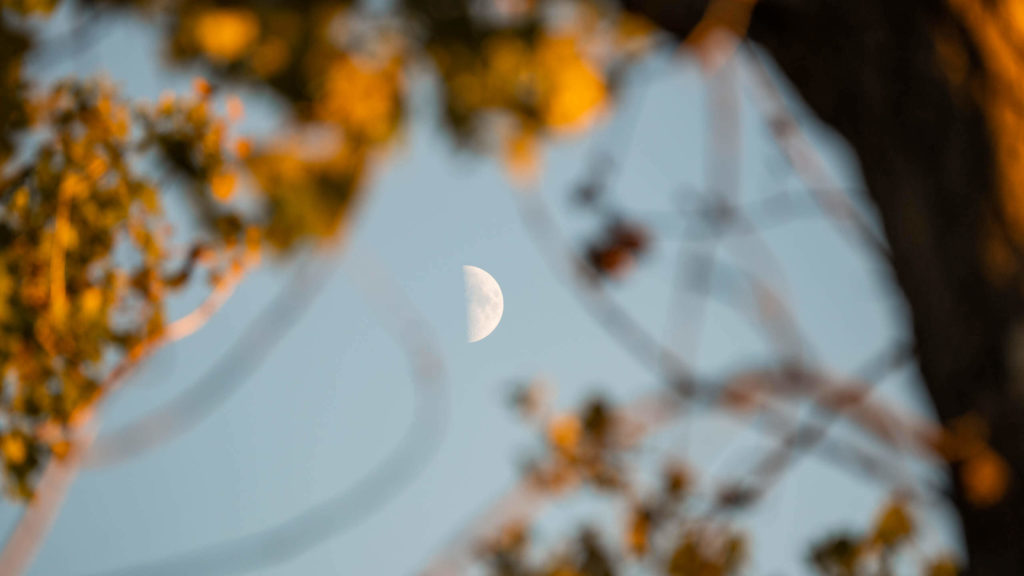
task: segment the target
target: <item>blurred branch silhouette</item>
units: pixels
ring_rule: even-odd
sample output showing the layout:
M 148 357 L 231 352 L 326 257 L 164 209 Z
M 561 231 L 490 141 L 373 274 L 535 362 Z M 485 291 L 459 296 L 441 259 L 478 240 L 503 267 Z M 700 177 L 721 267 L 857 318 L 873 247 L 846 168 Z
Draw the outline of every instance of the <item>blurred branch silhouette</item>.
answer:
M 204 327 L 259 258 L 303 259 L 313 246 L 343 241 L 375 174 L 416 117 L 419 80 L 427 76 L 441 128 L 455 148 L 496 157 L 523 190 L 515 195 L 519 213 L 538 250 L 600 329 L 666 389 L 622 408 L 599 396 L 574 411 L 555 411 L 528 388 L 517 397 L 521 412 L 541 429 L 541 448 L 518 483 L 453 540 L 426 572 L 440 575 L 480 566 L 499 576 L 612 576 L 623 571 L 730 576 L 743 570 L 749 544 L 736 518 L 755 507 L 799 460 L 811 455 L 882 485 L 891 497 L 869 529 L 816 542 L 809 557 L 813 569 L 828 576 L 891 573 L 905 556 L 926 576 L 1023 574 L 1024 551 L 1015 541 L 1024 531 L 1024 411 L 1022 347 L 1024 234 L 1021 82 L 1024 17 L 1010 0 L 812 2 L 803 0 L 405 0 L 398 2 L 153 2 L 145 0 L 9 0 L 0 4 L 0 454 L 5 489 L 26 508 L 0 555 L 0 575 L 24 573 L 42 542 L 76 473 L 84 467 L 118 463 L 188 431 L 228 401 L 280 342 L 327 282 L 328 273 L 309 259 L 204 376 L 162 407 L 108 436 L 97 437 L 99 408 L 158 350 Z M 396 337 L 411 365 L 417 412 L 401 444 L 357 484 L 258 532 L 116 572 L 156 574 L 242 573 L 281 563 L 364 519 L 417 477 L 440 443 L 446 409 L 440 355 L 421 318 L 371 257 L 350 274 Z M 884 265 L 905 306 L 912 342 L 887 345 L 849 378 L 835 376 L 819 351 L 818 335 L 803 331 L 785 267 L 766 235 L 771 228 L 819 216 L 873 263 Z M 706 185 L 671 189 L 665 213 L 632 212 L 629 201 L 611 200 L 637 133 L 646 90 L 666 72 L 649 64 L 679 54 L 702 70 L 708 105 Z M 109 24 L 130 21 L 154 32 L 165 57 L 161 70 L 199 73 L 190 91 L 146 102 L 121 93 L 116 81 L 84 78 L 45 80 L 45 68 L 89 50 Z M 643 441 L 706 413 L 720 414 L 765 441 L 740 480 L 699 479 L 688 454 L 644 452 Z M 590 131 L 618 107 L 610 138 L 588 157 L 588 176 L 572 194 L 577 209 L 601 222 L 582 248 L 563 230 L 538 185 L 544 143 Z M 584 527 L 549 555 L 529 533 L 545 505 L 587 487 L 604 494 L 626 514 L 617 546 L 607 544 L 607 530 Z M 801 187 L 752 199 L 743 196 L 744 100 L 750 99 Z M 699 369 L 715 302 L 743 321 L 771 354 L 751 367 L 708 376 Z M 667 309 L 653 330 L 616 293 L 660 242 L 674 249 Z M 912 360 L 936 417 L 919 418 L 871 397 L 874 386 Z M 956 508 L 968 557 L 956 561 L 919 548 L 924 506 Z M 809 131 L 808 119 L 836 133 L 855 155 L 865 185 L 845 191 Z M 268 98 L 284 126 L 250 138 L 239 134 L 246 104 L 236 92 Z M 176 297 L 206 281 L 211 287 L 206 301 L 175 322 L 167 312 Z M 57 31 L 51 14 L 62 10 L 77 20 Z M 659 486 L 649 489 L 639 477 L 659 467 Z M 914 468 L 941 470 L 948 487 Z
M 89 410 L 81 414 L 75 424 L 68 457 L 63 461 L 53 462 L 43 473 L 34 502 L 24 512 L 8 538 L 0 555 L 0 574 L 21 574 L 27 569 L 53 523 L 69 488 L 83 461 L 95 442 L 98 426 L 95 421 L 98 404 L 94 404 Z M 138 366 L 159 349 L 194 333 L 210 320 L 232 294 L 244 275 L 245 267 L 237 266 L 219 282 L 204 301 L 191 312 L 167 326 L 164 331 L 143 344 L 130 356 L 119 363 L 111 372 L 102 390 L 108 394 L 124 385 Z
M 346 275 L 358 288 L 405 353 L 414 385 L 415 408 L 412 422 L 397 446 L 355 483 L 260 531 L 215 543 L 162 559 L 95 574 L 239 574 L 263 569 L 282 563 L 344 531 L 353 528 L 384 505 L 419 476 L 435 455 L 442 440 L 447 411 L 443 361 L 428 327 L 408 300 L 395 286 L 380 266 L 365 256 L 351 255 L 348 260 L 351 269 Z M 316 290 L 320 283 L 302 288 Z M 284 293 L 295 295 L 287 287 Z M 281 308 L 267 308 L 283 313 Z M 183 416 L 191 413 L 175 411 Z M 233 381 L 244 381 L 244 376 Z
M 301 262 L 286 284 L 260 314 L 253 318 L 227 352 L 220 356 L 210 369 L 171 400 L 150 413 L 99 438 L 85 456 L 84 465 L 90 468 L 115 465 L 167 442 L 193 428 L 229 400 L 251 377 L 316 300 L 331 276 L 331 264 L 324 264 L 311 256 Z

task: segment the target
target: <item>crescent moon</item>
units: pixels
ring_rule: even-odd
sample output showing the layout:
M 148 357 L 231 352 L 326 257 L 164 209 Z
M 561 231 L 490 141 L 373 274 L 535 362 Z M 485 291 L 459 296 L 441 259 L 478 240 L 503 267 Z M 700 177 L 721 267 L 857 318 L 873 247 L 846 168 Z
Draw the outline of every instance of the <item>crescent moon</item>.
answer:
M 499 284 L 490 274 L 479 267 L 463 265 L 467 316 L 467 341 L 471 343 L 479 341 L 491 334 L 498 325 L 503 315 L 503 296 Z

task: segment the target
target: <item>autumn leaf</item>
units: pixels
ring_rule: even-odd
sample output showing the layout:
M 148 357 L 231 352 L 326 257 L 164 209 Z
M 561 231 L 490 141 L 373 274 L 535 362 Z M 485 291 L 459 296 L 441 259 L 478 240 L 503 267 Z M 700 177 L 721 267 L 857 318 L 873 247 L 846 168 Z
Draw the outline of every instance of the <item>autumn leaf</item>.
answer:
M 990 449 L 984 449 L 968 458 L 960 467 L 960 478 L 969 501 L 976 506 L 984 508 L 991 506 L 1001 501 L 1009 486 L 1011 473 L 1008 465 L 998 453 Z
M 225 63 L 238 59 L 256 40 L 260 31 L 259 19 L 250 11 L 240 8 L 215 8 L 204 11 L 197 16 L 194 26 L 195 40 L 200 49 L 216 62 Z

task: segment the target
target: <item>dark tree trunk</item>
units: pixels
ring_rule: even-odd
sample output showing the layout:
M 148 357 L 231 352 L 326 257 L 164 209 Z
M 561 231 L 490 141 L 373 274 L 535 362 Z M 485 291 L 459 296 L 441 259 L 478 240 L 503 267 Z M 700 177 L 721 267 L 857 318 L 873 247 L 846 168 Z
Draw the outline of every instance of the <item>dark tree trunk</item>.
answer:
M 879 212 L 891 251 L 891 268 L 911 313 L 920 373 L 943 424 L 970 413 L 983 417 L 991 428 L 989 442 L 1011 467 L 1010 489 L 995 505 L 972 505 L 954 464 L 952 501 L 960 513 L 968 555 L 968 575 L 1024 576 L 1024 387 L 1012 365 L 1014 338 L 1021 320 L 1022 291 L 995 282 L 986 270 L 986 241 L 1003 220 L 999 210 L 995 139 L 986 118 L 985 95 L 994 85 L 965 28 L 944 0 L 761 0 L 754 9 L 748 35 L 771 55 L 813 111 L 849 142 L 858 155 L 870 197 Z M 685 37 L 701 17 L 705 0 L 624 0 L 625 6 L 644 14 L 675 36 Z M 958 84 L 945 73 L 937 53 L 936 34 L 941 32 L 958 43 L 966 55 L 968 81 Z

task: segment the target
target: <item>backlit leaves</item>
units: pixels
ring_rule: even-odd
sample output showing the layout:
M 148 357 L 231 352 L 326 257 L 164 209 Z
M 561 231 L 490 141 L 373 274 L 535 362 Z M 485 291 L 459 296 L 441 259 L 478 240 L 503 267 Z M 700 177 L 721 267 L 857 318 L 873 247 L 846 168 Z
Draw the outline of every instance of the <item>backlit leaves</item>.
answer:
M 333 235 L 341 225 L 357 195 L 366 153 L 362 147 L 352 147 L 333 130 L 310 132 L 252 152 L 245 162 L 266 204 L 264 213 L 266 238 L 277 250 L 285 250 L 308 238 L 325 240 Z
M 348 2 L 105 1 L 84 3 L 155 11 L 167 26 L 162 41 L 170 64 L 205 74 L 189 95 L 166 95 L 154 103 L 129 102 L 106 84 L 76 80 L 35 88 L 23 77 L 24 59 L 33 44 L 29 33 L 10 24 L 9 14 L 45 14 L 57 3 L 46 0 L 5 0 L 0 25 L 0 363 L 0 448 L 7 489 L 20 498 L 30 498 L 36 477 L 49 459 L 68 454 L 70 426 L 107 391 L 114 366 L 143 356 L 168 330 L 170 298 L 203 279 L 216 289 L 227 275 L 247 268 L 265 249 L 282 258 L 304 245 L 329 242 L 343 232 L 365 188 L 372 163 L 392 149 L 409 112 L 413 73 L 432 72 L 444 126 L 456 142 L 495 154 L 513 176 L 527 182 L 538 177 L 544 141 L 593 127 L 613 101 L 617 72 L 650 43 L 651 26 L 604 4 L 587 1 L 478 3 L 443 0 L 410 0 L 388 16 Z M 633 445 L 624 414 L 602 398 L 551 418 L 536 395 L 519 398 L 523 411 L 542 423 L 540 452 L 527 468 L 524 483 L 550 497 L 570 497 L 578 487 L 592 490 L 617 505 L 613 530 L 578 529 L 561 546 L 538 554 L 529 523 L 515 524 L 481 549 L 482 560 L 495 574 L 538 576 L 610 576 L 639 565 L 673 576 L 727 576 L 739 572 L 748 556 L 745 538 L 729 524 L 694 512 L 700 484 L 682 465 L 668 461 L 653 488 L 632 473 Z M 851 575 L 868 559 L 905 546 L 915 531 L 908 509 L 892 503 L 865 536 L 830 542 L 817 551 L 814 561 L 825 574 Z M 597 276 L 622 277 L 651 246 L 646 228 L 626 218 L 610 218 L 589 245 L 585 258 Z M 970 450 L 962 455 L 961 480 L 977 505 L 1001 499 L 1009 481 L 1005 465 L 993 450 Z M 270 97 L 283 123 L 268 136 L 241 138 L 234 125 L 244 113 L 238 90 Z M 166 205 L 172 194 L 185 199 L 185 222 L 171 222 Z M 214 112 L 226 97 L 227 119 Z M 601 190 L 591 187 L 588 202 L 594 204 Z
M 242 8 L 213 7 L 199 12 L 195 17 L 193 28 L 193 39 L 199 49 L 213 61 L 223 65 L 235 61 L 252 48 L 260 32 L 260 24 L 258 18 L 249 10 Z
M 528 515 L 509 522 L 479 546 L 479 559 L 491 575 L 543 575 L 560 574 L 609 576 L 642 572 L 679 576 L 727 576 L 738 574 L 747 561 L 746 538 L 727 521 L 702 514 L 693 493 L 696 484 L 686 466 L 668 457 L 653 486 L 639 469 L 626 466 L 626 460 L 636 456 L 636 428 L 640 416 L 616 407 L 600 397 L 587 402 L 578 412 L 559 412 L 539 423 L 543 437 L 543 453 L 527 468 L 524 483 L 557 506 L 557 500 L 569 500 L 581 491 L 573 489 L 591 487 L 621 514 L 621 522 L 609 531 L 583 526 L 554 541 L 538 538 L 534 522 L 541 523 L 540 517 Z M 537 417 L 536 407 L 523 413 L 530 421 Z M 522 403 L 531 387 L 519 394 Z
M 956 464 L 958 479 L 963 486 L 964 493 L 972 505 L 982 508 L 991 506 L 1002 500 L 1008 490 L 1012 480 L 1009 466 L 1003 457 L 988 444 L 989 430 L 988 423 L 977 414 L 970 413 L 953 420 L 939 438 L 937 449 L 950 462 Z
M 263 237 L 282 250 L 310 238 L 324 239 L 335 232 L 343 219 L 362 162 L 347 152 L 310 162 L 285 145 L 272 162 L 267 153 L 241 158 L 233 148 L 229 123 L 212 113 L 214 91 L 205 80 L 198 80 L 192 96 L 164 95 L 156 104 L 128 104 L 109 85 L 97 82 L 63 82 L 32 102 L 34 144 L 0 184 L 4 201 L 0 222 L 0 371 L 4 375 L 0 406 L 5 416 L 0 431 L 8 490 L 21 497 L 29 497 L 38 468 L 52 455 L 67 452 L 67 431 L 76 417 L 102 395 L 114 364 L 138 358 L 160 339 L 168 322 L 166 301 L 204 271 L 215 287 L 227 273 L 235 274 L 260 251 Z M 164 210 L 164 187 L 184 189 L 194 210 L 193 234 L 176 236 Z M 244 171 L 255 184 L 243 206 L 236 200 Z M 163 176 L 158 183 L 143 174 L 154 170 Z
M 894 498 L 883 505 L 877 513 L 872 527 L 866 533 L 860 534 L 849 532 L 828 537 L 818 542 L 813 548 L 809 560 L 820 575 L 827 576 L 859 576 L 873 574 L 893 574 L 894 558 L 913 550 L 913 542 L 917 531 L 912 513 L 906 502 L 898 498 Z M 948 568 L 953 568 L 955 576 L 955 565 L 949 558 L 922 563 L 920 568 L 926 576 L 941 574 Z
M 742 537 L 729 531 L 706 529 L 688 529 L 679 540 L 672 552 L 666 572 L 670 576 L 729 576 L 738 573 L 746 557 L 746 545 Z
M 1001 500 L 1007 491 L 1010 480 L 1010 471 L 1009 466 L 1003 458 L 992 449 L 984 449 L 968 457 L 960 467 L 960 475 L 967 498 L 975 505 L 982 508 L 992 506 Z
M 909 513 L 903 504 L 899 502 L 889 502 L 882 510 L 876 522 L 872 538 L 874 543 L 884 547 L 893 547 L 901 544 L 914 533 L 914 525 Z
M 124 352 L 161 329 L 164 314 L 160 284 L 165 255 L 160 231 L 161 213 L 159 198 L 151 183 L 134 172 L 130 162 L 130 113 L 107 86 L 65 83 L 37 102 L 38 130 L 43 139 L 31 162 L 2 184 L 6 207 L 0 215 L 0 228 L 6 240 L 0 247 L 0 295 L 4 300 L 0 316 L 0 369 L 5 379 L 0 405 L 9 416 L 3 453 L 9 478 L 19 495 L 30 493 L 30 479 L 41 451 L 35 430 L 47 424 L 66 425 L 73 414 L 91 401 L 99 388 L 106 357 L 112 349 Z M 113 309 L 118 302 L 135 304 L 130 320 Z M 134 254 L 134 265 L 122 260 L 126 245 Z

